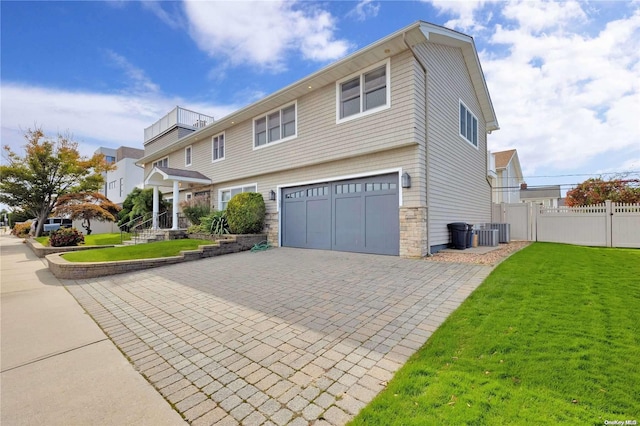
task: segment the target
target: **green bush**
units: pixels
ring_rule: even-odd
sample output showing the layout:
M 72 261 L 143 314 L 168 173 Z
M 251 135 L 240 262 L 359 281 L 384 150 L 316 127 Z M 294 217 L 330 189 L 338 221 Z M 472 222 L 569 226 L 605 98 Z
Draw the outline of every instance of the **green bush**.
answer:
M 214 211 L 214 212 L 204 217 L 200 217 L 200 227 L 201 231 L 207 233 L 216 235 L 229 234 L 230 232 L 228 223 L 226 217 L 225 211 Z
M 191 234 L 204 232 L 203 231 L 200 225 L 190 225 L 187 229 L 187 233 Z
M 180 203 L 181 209 L 182 207 L 182 212 L 193 225 L 200 225 L 200 218 L 209 215 L 211 212 L 211 208 L 209 200 L 209 197 L 198 196 L 188 200 L 184 201 Z
M 260 193 L 250 192 L 245 192 L 235 195 L 228 203 L 226 211 L 226 216 L 231 233 L 236 234 L 248 234 L 261 232 L 264 226 L 266 210 L 263 198 Z
M 53 247 L 61 247 L 76 246 L 81 243 L 84 243 L 84 237 L 82 233 L 75 228 L 60 228 L 59 230 L 52 232 L 49 238 L 49 245 Z

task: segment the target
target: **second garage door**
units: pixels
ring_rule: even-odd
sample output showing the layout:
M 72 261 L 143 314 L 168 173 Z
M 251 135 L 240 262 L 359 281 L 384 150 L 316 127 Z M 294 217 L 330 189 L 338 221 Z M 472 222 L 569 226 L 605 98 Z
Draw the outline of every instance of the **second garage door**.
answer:
M 399 199 L 398 174 L 385 175 L 334 182 L 330 182 L 284 189 L 282 195 L 282 246 L 394 255 L 399 255 Z

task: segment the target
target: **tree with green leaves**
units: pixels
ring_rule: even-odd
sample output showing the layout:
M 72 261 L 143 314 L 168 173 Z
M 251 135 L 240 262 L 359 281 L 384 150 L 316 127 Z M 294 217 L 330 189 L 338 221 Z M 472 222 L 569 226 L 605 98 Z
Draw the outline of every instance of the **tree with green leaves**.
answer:
M 59 197 L 53 212 L 60 216 L 67 216 L 73 220 L 79 219 L 83 221 L 82 226 L 86 231 L 87 236 L 92 233 L 91 224 L 91 220 L 106 221 L 116 222 L 117 215 L 121 208 L 99 192 L 82 192 L 78 193 L 70 193 Z
M 613 202 L 628 203 L 640 203 L 640 179 L 620 178 L 606 181 L 601 178 L 590 178 L 580 184 L 575 188 L 567 192 L 566 199 L 566 205 L 571 206 L 577 206 L 601 204 L 608 200 Z
M 135 219 L 145 220 L 150 219 L 153 211 L 153 189 L 151 188 L 144 189 L 134 188 L 131 193 L 129 193 L 123 202 L 122 209 L 118 215 L 118 225 L 123 231 L 128 231 L 131 225 L 129 223 Z M 168 210 L 169 206 L 168 202 L 162 198 L 161 192 L 159 195 L 159 213 L 162 213 Z
M 3 149 L 6 164 L 0 165 L 0 202 L 28 213 L 37 220 L 36 237 L 41 235 L 45 219 L 49 216 L 61 196 L 71 193 L 97 191 L 104 182 L 102 173 L 113 169 L 114 165 L 107 163 L 103 154 L 96 154 L 89 158 L 81 156 L 78 150 L 78 143 L 72 140 L 71 136 L 58 134 L 56 138 L 47 137 L 41 128 L 27 130 L 24 135 L 26 142 L 24 157 L 14 152 L 7 145 Z

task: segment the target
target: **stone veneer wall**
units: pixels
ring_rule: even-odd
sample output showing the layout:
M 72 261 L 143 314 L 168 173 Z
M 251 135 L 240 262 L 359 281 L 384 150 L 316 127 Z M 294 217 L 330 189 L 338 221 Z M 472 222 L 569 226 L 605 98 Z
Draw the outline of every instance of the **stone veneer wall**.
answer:
M 400 207 L 400 257 L 425 257 L 428 253 L 427 222 L 427 207 Z
M 266 233 L 268 242 L 273 246 L 279 246 L 278 231 L 278 219 L 279 215 L 276 211 L 271 213 L 266 213 L 265 220 L 265 225 L 264 232 Z
M 185 250 L 178 256 L 150 259 L 141 259 L 106 262 L 68 262 L 59 254 L 51 254 L 46 256 L 49 269 L 57 278 L 68 279 L 76 279 L 91 278 L 141 270 L 210 257 L 249 250 L 255 245 L 265 240 L 267 235 L 261 234 L 253 235 L 232 235 L 208 245 L 201 246 L 196 250 Z

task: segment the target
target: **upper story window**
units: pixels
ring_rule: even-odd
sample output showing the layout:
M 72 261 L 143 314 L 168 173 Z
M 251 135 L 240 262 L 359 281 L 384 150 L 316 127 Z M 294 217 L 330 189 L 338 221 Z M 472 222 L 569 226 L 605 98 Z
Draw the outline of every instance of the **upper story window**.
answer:
M 337 122 L 341 122 L 362 116 L 385 109 L 390 107 L 390 63 L 388 59 L 386 63 L 374 65 L 358 75 L 352 75 L 337 82 L 336 86 L 337 112 Z
M 212 137 L 212 162 L 224 159 L 225 155 L 225 134 L 223 133 Z
M 478 121 L 477 119 L 464 104 L 460 100 L 459 115 L 459 119 L 460 125 L 459 127 L 460 135 L 464 138 L 470 143 L 477 148 L 478 146 Z
M 185 166 L 191 166 L 192 164 L 192 146 L 189 146 L 185 148 Z
M 116 157 L 112 156 L 105 155 L 105 161 L 108 163 L 115 163 L 116 159 Z
M 297 118 L 296 103 L 295 103 L 267 114 L 254 120 L 254 149 L 271 143 L 280 142 L 293 138 L 297 136 Z
M 152 167 L 168 167 L 168 157 L 165 157 L 165 158 L 158 160 L 152 163 Z

